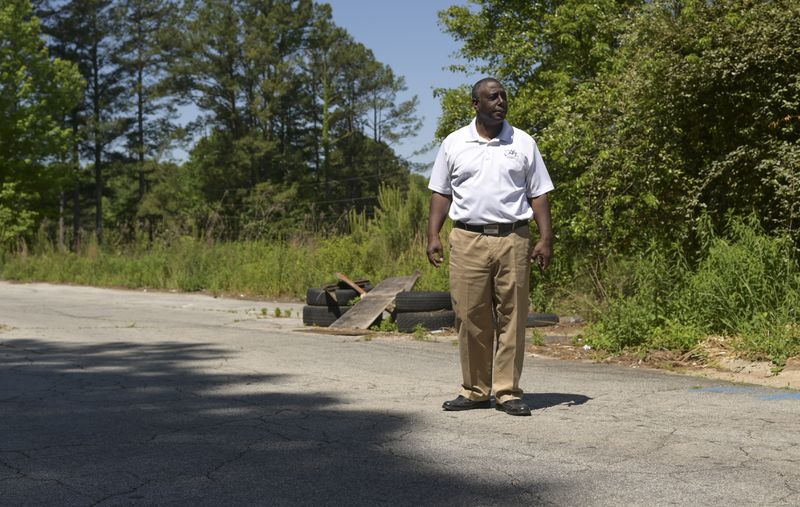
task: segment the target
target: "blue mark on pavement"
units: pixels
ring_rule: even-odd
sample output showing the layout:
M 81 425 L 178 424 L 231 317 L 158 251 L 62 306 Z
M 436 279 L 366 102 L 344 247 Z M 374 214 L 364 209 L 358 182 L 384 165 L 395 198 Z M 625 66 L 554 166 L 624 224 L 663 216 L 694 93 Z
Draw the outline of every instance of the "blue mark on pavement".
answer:
M 793 399 L 800 400 L 800 393 L 784 393 L 782 394 L 766 396 L 763 396 L 759 399 L 766 401 L 771 401 L 789 399 Z
M 747 393 L 751 393 L 755 391 L 751 388 L 747 388 L 731 386 L 720 386 L 718 387 L 712 387 L 693 390 L 693 392 L 702 393 L 721 393 L 730 394 Z
M 711 393 L 734 394 L 753 394 L 764 393 L 765 389 L 760 389 L 732 386 L 717 386 L 698 389 L 693 389 L 689 392 L 700 393 Z M 800 400 L 800 392 L 784 392 L 777 394 L 759 396 L 758 400 L 765 401 L 794 400 Z

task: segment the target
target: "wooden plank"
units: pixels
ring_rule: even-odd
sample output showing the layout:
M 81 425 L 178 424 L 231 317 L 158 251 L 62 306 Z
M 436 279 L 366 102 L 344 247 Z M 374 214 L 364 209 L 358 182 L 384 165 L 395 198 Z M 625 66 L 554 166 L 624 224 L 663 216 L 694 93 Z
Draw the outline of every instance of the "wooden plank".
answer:
M 366 294 L 366 291 L 355 282 L 351 280 L 343 274 L 336 272 L 335 275 L 342 281 L 348 285 L 362 295 Z
M 330 329 L 330 327 L 305 327 L 303 328 L 295 329 L 296 332 L 320 334 L 339 336 L 367 336 L 375 334 L 377 332 L 367 329 L 360 329 L 342 328 Z
M 367 329 L 382 313 L 389 305 L 393 304 L 397 294 L 411 289 L 420 275 L 418 270 L 413 275 L 402 277 L 389 278 L 382 281 L 370 291 L 362 296 L 360 300 L 348 311 L 337 320 L 331 324 L 330 328 Z

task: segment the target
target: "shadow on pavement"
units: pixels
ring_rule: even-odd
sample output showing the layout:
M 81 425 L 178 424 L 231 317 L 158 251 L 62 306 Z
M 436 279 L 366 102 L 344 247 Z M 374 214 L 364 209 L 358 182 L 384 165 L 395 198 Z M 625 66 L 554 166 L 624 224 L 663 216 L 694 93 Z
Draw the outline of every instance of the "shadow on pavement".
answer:
M 533 410 L 543 409 L 552 407 L 563 404 L 569 406 L 581 405 L 592 399 L 588 396 L 577 394 L 551 393 L 529 393 L 523 395 L 523 401 Z
M 413 446 L 402 443 L 404 435 L 415 430 L 411 421 L 395 414 L 352 410 L 330 395 L 296 394 L 304 379 L 282 374 L 268 375 L 220 369 L 229 358 L 242 353 L 218 345 L 170 343 L 67 344 L 36 339 L 16 339 L 0 342 L 0 487 L 5 505 L 111 505 L 139 503 L 151 505 L 377 505 L 472 505 L 505 504 L 522 500 L 535 504 L 539 495 L 558 485 L 528 483 L 524 492 L 457 475 L 465 468 L 454 461 L 444 466 L 414 452 Z M 524 397 L 532 407 L 541 408 L 567 402 L 582 403 L 589 399 L 578 395 L 535 394 Z M 280 371 L 280 365 L 269 365 L 269 370 Z

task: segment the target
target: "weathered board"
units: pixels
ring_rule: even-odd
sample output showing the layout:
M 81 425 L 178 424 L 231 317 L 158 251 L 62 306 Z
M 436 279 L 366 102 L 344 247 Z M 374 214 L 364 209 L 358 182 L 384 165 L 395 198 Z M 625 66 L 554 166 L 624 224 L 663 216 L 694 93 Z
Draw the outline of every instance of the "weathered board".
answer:
M 334 274 L 340 279 L 340 280 L 348 285 L 355 290 L 355 291 L 363 296 L 366 292 L 362 287 L 358 285 L 358 283 L 351 280 L 346 276 L 338 272 Z
M 393 304 L 397 294 L 411 289 L 416 282 L 420 275 L 418 271 L 409 276 L 388 278 L 382 281 L 370 291 L 362 296 L 360 300 L 347 312 L 328 327 L 332 328 L 367 329 L 382 313 L 387 307 Z
M 367 329 L 360 329 L 340 328 L 332 329 L 329 327 L 311 327 L 307 326 L 302 328 L 296 329 L 294 331 L 305 333 L 323 334 L 337 336 L 369 336 L 377 333 L 378 332 Z

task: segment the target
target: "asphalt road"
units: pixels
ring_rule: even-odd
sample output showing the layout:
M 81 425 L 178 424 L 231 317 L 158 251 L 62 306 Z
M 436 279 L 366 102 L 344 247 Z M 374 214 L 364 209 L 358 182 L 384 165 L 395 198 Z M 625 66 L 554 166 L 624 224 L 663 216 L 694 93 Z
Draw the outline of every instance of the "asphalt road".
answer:
M 191 295 L 137 292 L 39 284 L 0 285 L 0 387 L 0 505 L 16 505 L 800 505 L 800 398 L 799 393 L 627 368 L 528 357 L 523 376 L 524 399 L 535 408 L 533 417 L 513 417 L 493 409 L 454 413 L 442 412 L 440 403 L 455 396 L 460 376 L 456 349 L 449 340 L 422 343 L 408 338 L 357 338 L 299 332 L 298 306 Z M 274 308 L 293 309 L 292 317 L 273 317 Z

